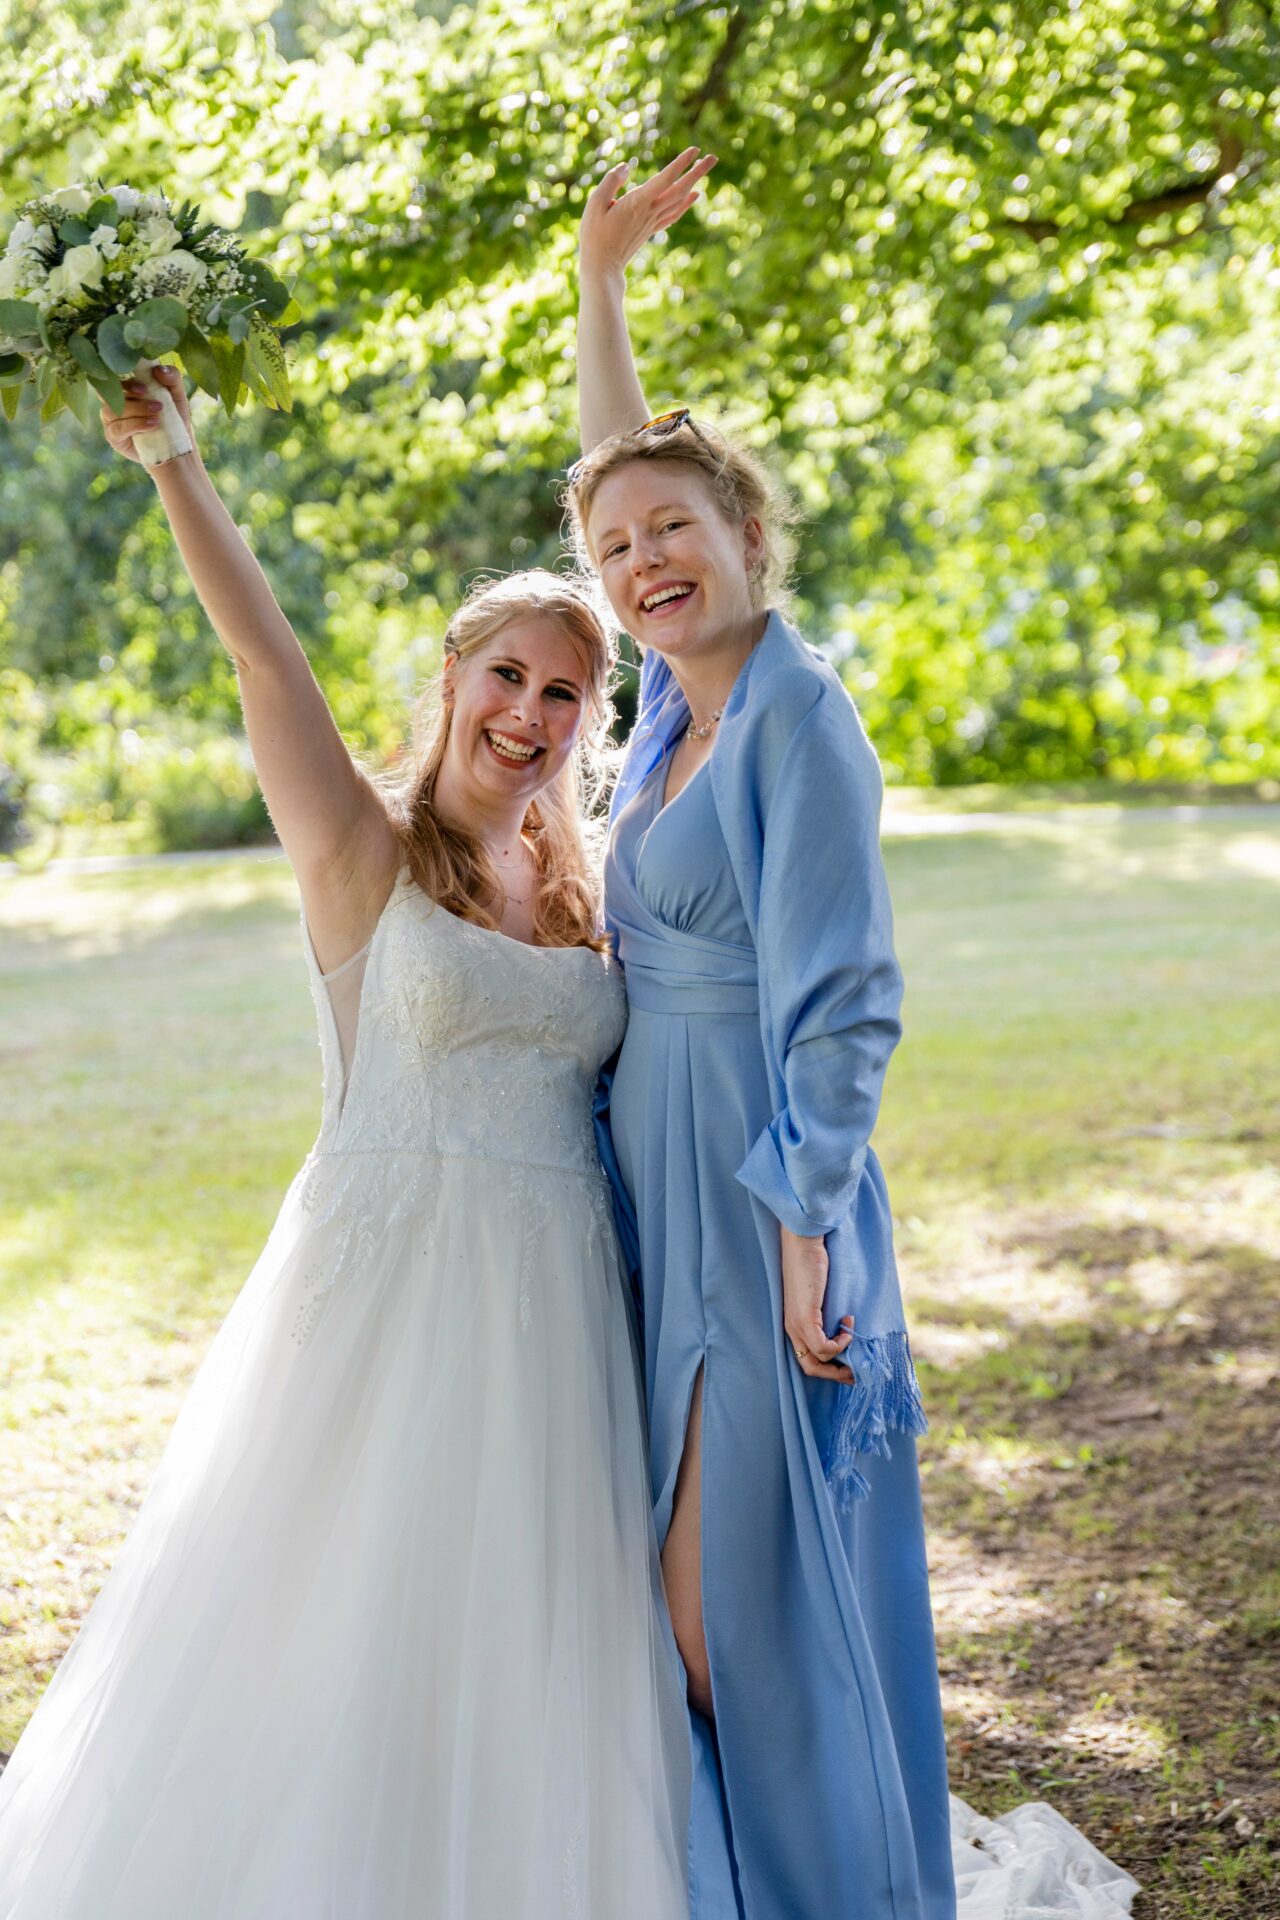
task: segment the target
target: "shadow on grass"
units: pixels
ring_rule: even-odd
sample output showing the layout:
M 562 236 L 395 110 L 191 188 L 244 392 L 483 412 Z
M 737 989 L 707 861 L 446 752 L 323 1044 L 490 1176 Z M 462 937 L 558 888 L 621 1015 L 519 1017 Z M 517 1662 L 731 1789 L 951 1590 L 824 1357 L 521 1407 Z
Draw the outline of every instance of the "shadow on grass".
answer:
M 1280 1798 L 1275 1779 L 1280 1750 L 1280 1491 L 1275 1470 L 1277 1347 L 1280 1325 L 1274 1257 L 1266 1249 L 1210 1236 L 1198 1242 L 1155 1222 L 1108 1224 L 1080 1217 L 1032 1222 L 1009 1235 L 1003 1252 L 1086 1290 L 1088 1313 L 1037 1321 L 1032 1297 L 1007 1310 L 980 1297 L 963 1305 L 963 1321 L 989 1342 L 963 1359 L 923 1369 L 933 1431 L 924 1453 L 939 1636 L 956 1789 L 990 1812 L 1032 1795 L 1051 1800 L 1145 1883 L 1137 1918 L 1280 1913 Z M 926 1351 L 935 1317 L 927 1294 L 918 1309 Z M 941 1304 L 936 1325 L 959 1325 L 956 1308 Z

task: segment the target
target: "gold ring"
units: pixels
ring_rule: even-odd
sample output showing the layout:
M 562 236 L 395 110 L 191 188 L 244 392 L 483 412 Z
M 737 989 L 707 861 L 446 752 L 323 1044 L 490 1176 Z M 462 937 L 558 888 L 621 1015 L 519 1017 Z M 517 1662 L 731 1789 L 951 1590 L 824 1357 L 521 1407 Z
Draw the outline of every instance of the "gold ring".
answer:
M 794 1348 L 795 1358 L 801 1363 L 806 1356 L 807 1350 L 801 1347 Z

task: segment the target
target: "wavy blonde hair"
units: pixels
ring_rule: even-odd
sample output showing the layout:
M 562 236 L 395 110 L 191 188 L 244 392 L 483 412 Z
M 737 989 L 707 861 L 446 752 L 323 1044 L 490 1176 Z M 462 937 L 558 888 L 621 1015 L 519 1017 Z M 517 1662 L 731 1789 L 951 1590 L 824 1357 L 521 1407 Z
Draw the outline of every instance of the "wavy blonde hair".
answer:
M 587 682 L 587 705 L 574 751 L 558 773 L 531 801 L 521 828 L 533 850 L 539 883 L 532 903 L 535 944 L 550 946 L 586 946 L 606 952 L 610 945 L 600 926 L 600 877 L 605 827 L 596 810 L 615 756 L 610 752 L 611 684 L 617 650 L 588 590 L 541 568 L 475 582 L 447 625 L 444 655 L 465 662 L 515 620 L 532 616 L 555 620 L 579 653 Z M 451 729 L 451 708 L 442 698 L 443 666 L 415 702 L 410 769 L 379 781 L 392 823 L 416 883 L 435 901 L 459 918 L 497 931 L 506 897 L 498 871 L 480 839 L 438 815 L 433 798 Z
M 763 532 L 761 559 L 749 578 L 752 607 L 788 609 L 792 600 L 788 589 L 797 546 L 796 527 L 801 515 L 794 499 L 751 449 L 700 419 L 695 426 L 689 422 L 666 434 L 621 432 L 603 441 L 581 460 L 561 495 L 561 503 L 568 516 L 572 547 L 580 567 L 591 576 L 599 572 L 588 542 L 587 525 L 597 489 L 608 474 L 633 461 L 675 462 L 695 468 L 705 481 L 720 512 L 731 524 L 740 525 L 749 515 L 759 518 Z

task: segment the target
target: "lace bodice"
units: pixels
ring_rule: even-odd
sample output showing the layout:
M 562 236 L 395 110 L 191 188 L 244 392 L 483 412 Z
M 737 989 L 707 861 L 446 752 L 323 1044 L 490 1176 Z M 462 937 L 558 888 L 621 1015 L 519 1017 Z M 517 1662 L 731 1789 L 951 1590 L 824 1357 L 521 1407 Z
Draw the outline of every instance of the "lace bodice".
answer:
M 625 996 L 617 964 L 592 950 L 534 947 L 463 921 L 430 901 L 402 869 L 366 955 L 348 1072 L 329 993 L 304 924 L 304 938 L 320 1029 L 324 1076 L 324 1110 L 317 1154 L 420 1153 L 469 1156 L 584 1171 L 597 1170 L 591 1103 L 598 1068 L 620 1043 L 626 1020 Z

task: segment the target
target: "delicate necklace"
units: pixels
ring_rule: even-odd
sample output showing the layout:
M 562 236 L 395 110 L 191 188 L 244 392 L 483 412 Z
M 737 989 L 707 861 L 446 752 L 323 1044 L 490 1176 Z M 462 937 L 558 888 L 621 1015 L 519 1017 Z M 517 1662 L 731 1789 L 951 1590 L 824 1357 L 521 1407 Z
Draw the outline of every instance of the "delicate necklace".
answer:
M 692 716 L 685 732 L 685 738 L 690 741 L 701 740 L 708 737 L 722 716 L 723 708 L 717 708 L 711 715 L 707 722 L 699 727 L 695 726 Z
M 506 882 L 506 874 L 528 874 L 531 863 L 528 859 L 511 862 L 498 861 L 491 847 L 490 856 L 499 875 L 504 897 L 509 904 L 528 905 L 533 896 L 533 892 L 518 894 L 511 891 Z M 537 876 L 535 865 L 532 877 L 536 880 Z

